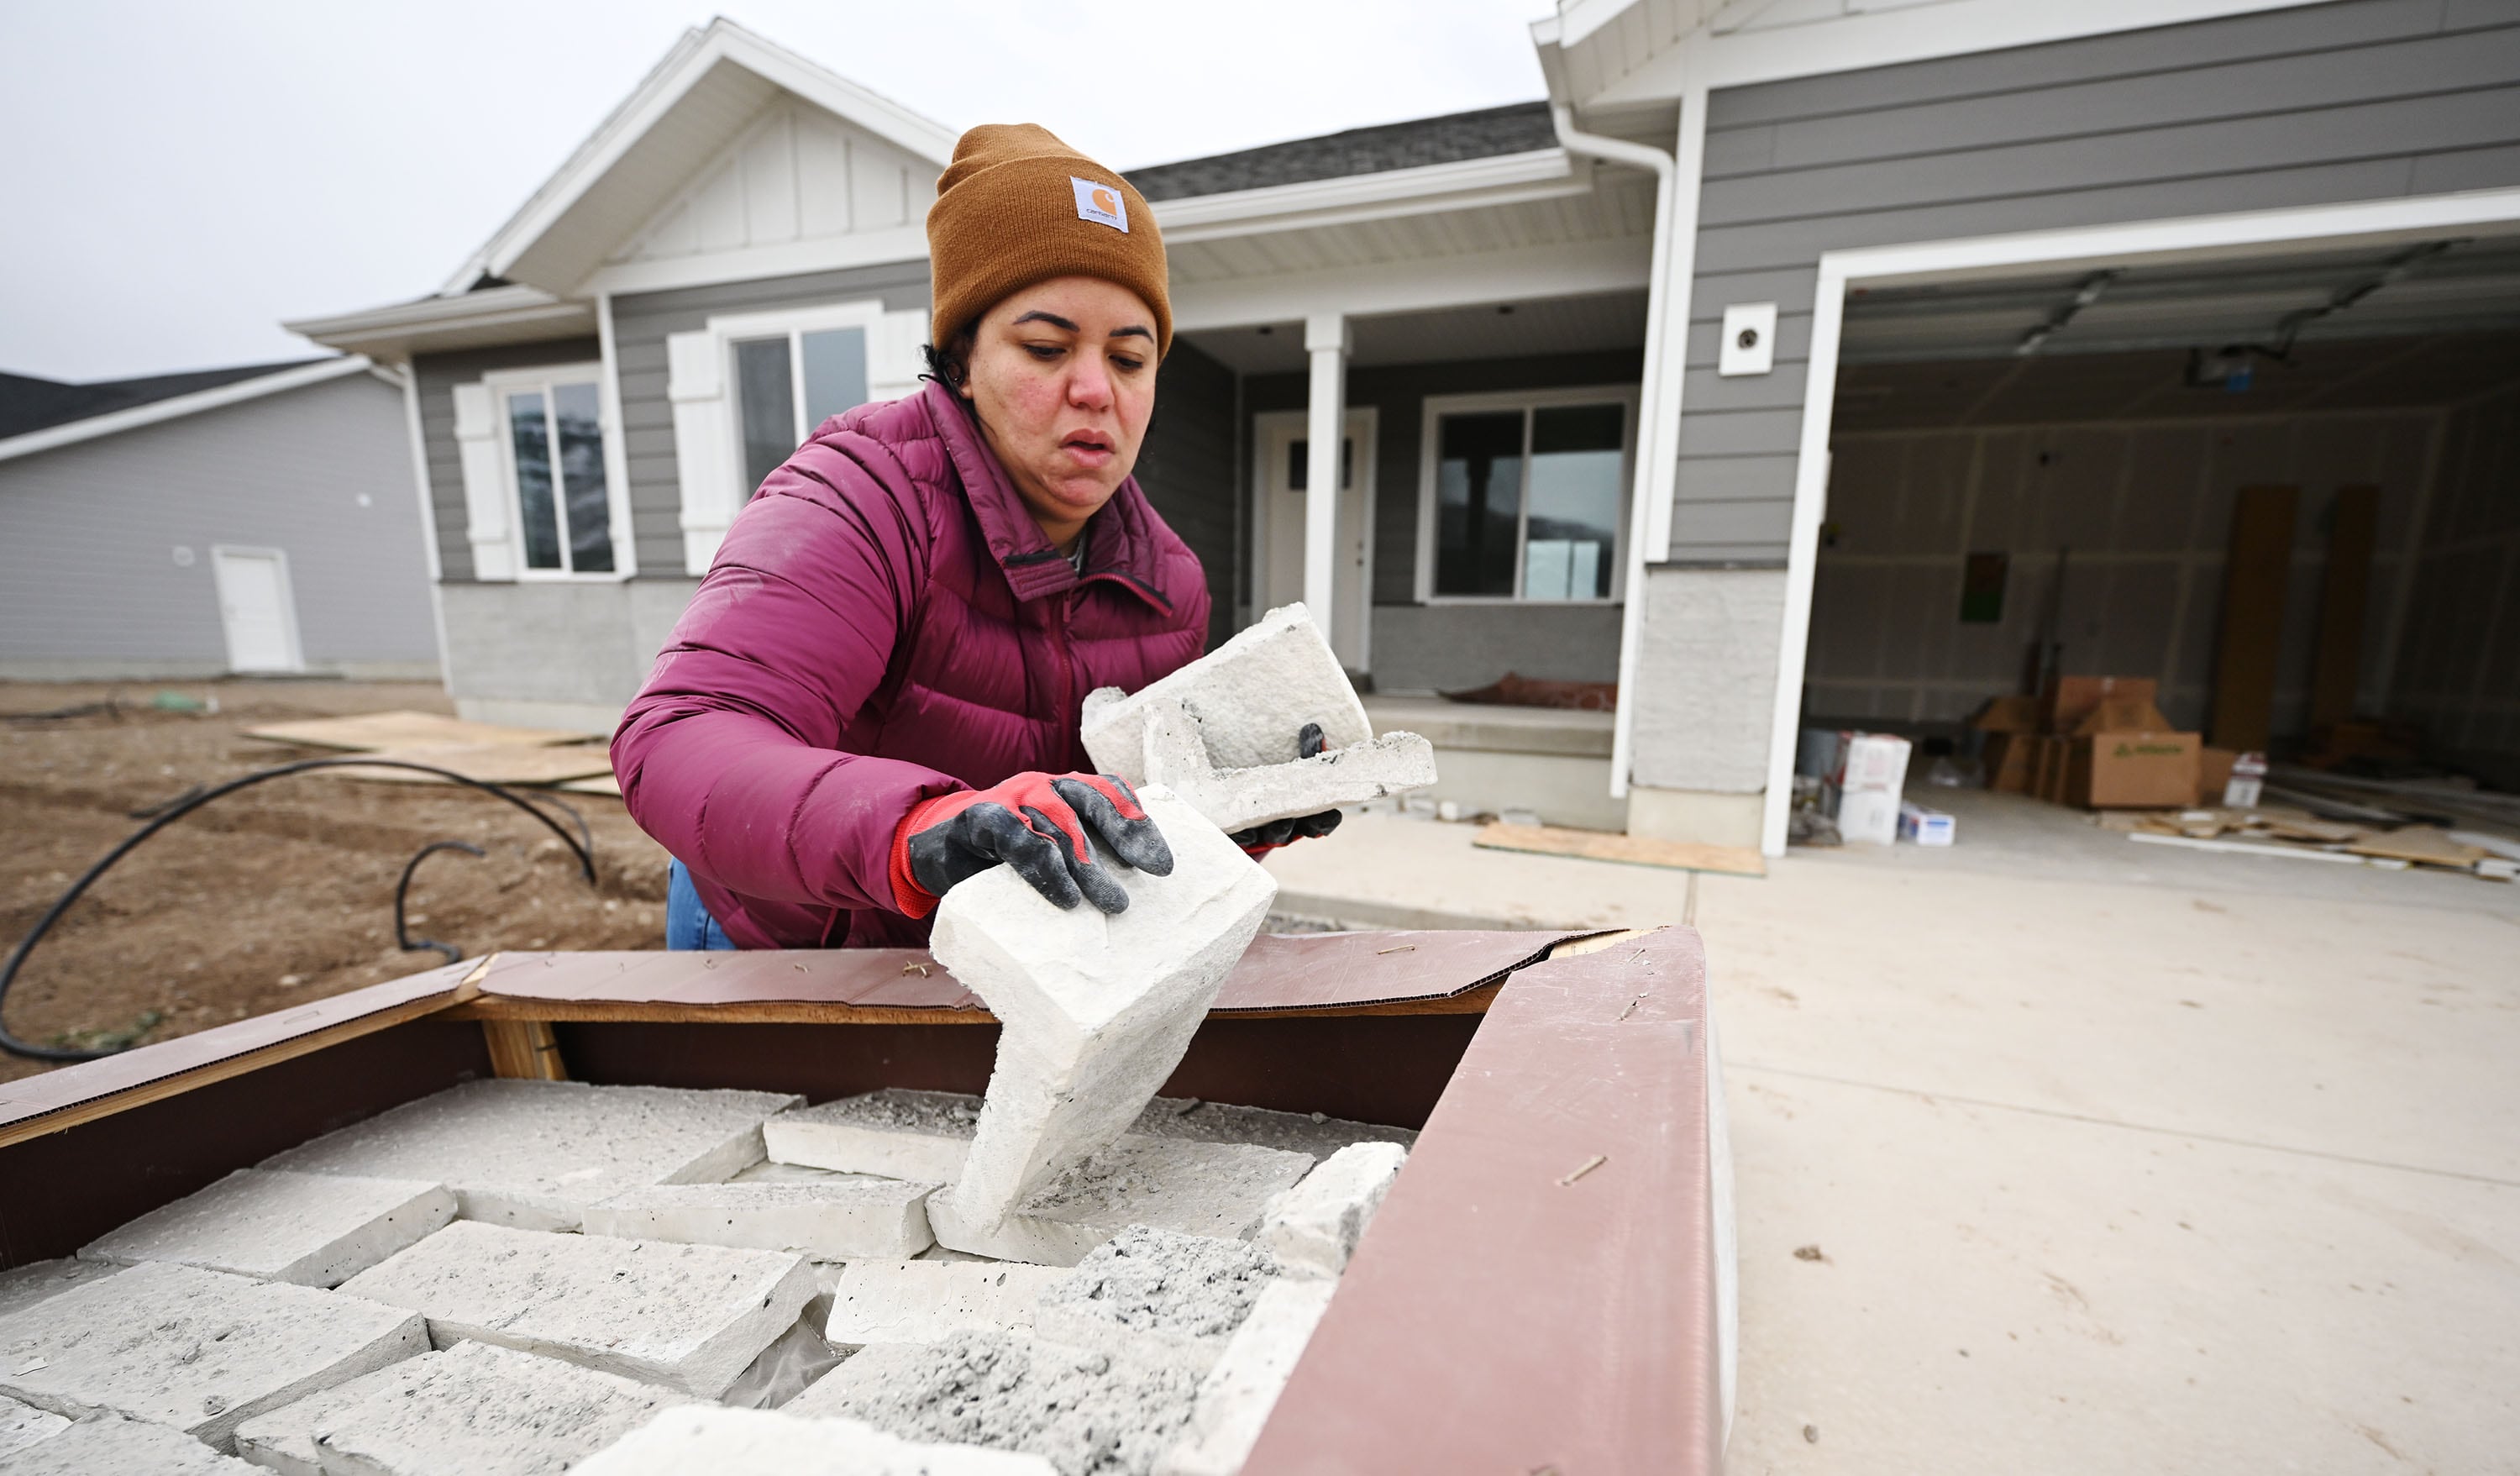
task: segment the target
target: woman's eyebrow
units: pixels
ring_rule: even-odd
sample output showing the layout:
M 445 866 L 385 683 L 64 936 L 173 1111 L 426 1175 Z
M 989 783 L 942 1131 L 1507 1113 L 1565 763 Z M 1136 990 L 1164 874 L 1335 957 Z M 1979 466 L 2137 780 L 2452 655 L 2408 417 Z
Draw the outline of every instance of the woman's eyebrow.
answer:
M 1035 310 L 1024 313 L 1013 321 L 1013 327 L 1033 322 L 1043 322 L 1069 333 L 1078 332 L 1078 327 L 1074 322 L 1046 311 Z
M 1131 336 L 1145 337 L 1150 339 L 1154 336 L 1149 329 L 1144 326 L 1132 325 L 1113 330 L 1108 336 L 1115 338 Z

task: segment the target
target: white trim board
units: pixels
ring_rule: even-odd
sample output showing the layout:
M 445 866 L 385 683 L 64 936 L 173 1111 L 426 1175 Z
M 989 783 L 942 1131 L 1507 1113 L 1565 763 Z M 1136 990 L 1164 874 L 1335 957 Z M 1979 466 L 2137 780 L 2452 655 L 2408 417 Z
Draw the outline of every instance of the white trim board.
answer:
M 373 368 L 369 360 L 356 355 L 309 364 L 29 432 L 0 441 L 0 463 L 312 385 Z
M 1850 285 L 1944 281 L 2072 264 L 2149 265 L 2295 247 L 2311 249 L 2419 239 L 2440 233 L 2499 225 L 2520 227 L 2520 188 L 2248 212 L 1830 251 L 1820 257 L 1789 539 L 1787 576 L 1762 827 L 1762 850 L 1771 857 L 1783 855 L 1821 526 L 1824 516 L 1834 395 L 1846 293 Z

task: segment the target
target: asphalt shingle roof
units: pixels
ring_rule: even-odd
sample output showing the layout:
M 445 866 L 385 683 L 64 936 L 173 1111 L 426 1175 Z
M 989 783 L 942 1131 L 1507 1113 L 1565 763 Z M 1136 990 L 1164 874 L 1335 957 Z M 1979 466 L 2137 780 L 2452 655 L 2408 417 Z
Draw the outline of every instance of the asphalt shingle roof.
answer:
M 1536 102 L 1355 129 L 1253 149 L 1127 171 L 1127 177 L 1149 201 L 1203 196 L 1522 153 L 1552 147 L 1556 141 L 1547 103 Z
M 275 373 L 317 361 L 306 359 L 77 384 L 29 376 L 0 373 L 0 440 L 11 437 Z

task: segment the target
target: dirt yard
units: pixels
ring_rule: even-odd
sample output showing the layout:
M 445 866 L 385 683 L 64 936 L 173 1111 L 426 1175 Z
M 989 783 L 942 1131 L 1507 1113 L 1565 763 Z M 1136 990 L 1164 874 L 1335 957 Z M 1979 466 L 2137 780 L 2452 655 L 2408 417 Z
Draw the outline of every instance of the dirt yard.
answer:
M 153 1042 L 438 965 L 443 955 L 395 946 L 391 899 L 403 866 L 429 841 L 460 838 L 483 848 L 483 859 L 443 851 L 422 865 L 410 892 L 410 932 L 479 955 L 496 950 L 661 947 L 666 858 L 609 796 L 563 794 L 592 831 L 599 882 L 590 889 L 562 842 L 509 804 L 470 788 L 348 780 L 318 773 L 280 779 L 222 798 L 173 824 L 112 870 L 38 945 L 4 1003 L 10 1032 L 35 1044 Z M 132 815 L 204 783 L 318 753 L 242 738 L 242 730 L 278 720 L 396 709 L 452 711 L 435 685 L 232 681 L 182 685 L 0 684 L 0 949 L 13 949 L 73 878 L 144 823 Z M 160 691 L 216 702 L 216 712 L 163 710 L 150 705 Z M 31 715 L 112 698 L 115 710 L 55 719 Z M 0 1081 L 46 1068 L 0 1053 Z

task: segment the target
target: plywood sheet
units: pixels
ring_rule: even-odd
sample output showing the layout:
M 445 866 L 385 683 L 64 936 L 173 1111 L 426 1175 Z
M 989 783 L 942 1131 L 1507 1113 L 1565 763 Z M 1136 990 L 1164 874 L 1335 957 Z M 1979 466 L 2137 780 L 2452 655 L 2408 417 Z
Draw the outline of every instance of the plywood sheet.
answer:
M 1497 823 L 1483 827 L 1473 842 L 1478 847 L 1691 871 L 1765 876 L 1764 858 L 1753 849 L 1649 839 L 1621 834 L 1550 827 L 1515 826 Z
M 529 746 L 578 741 L 598 735 L 578 732 L 526 728 L 471 721 L 440 714 L 398 710 L 340 717 L 283 722 L 245 730 L 245 737 L 296 745 L 358 751 L 382 751 L 400 748 L 511 745 Z
M 618 798 L 622 793 L 618 780 L 612 773 L 608 772 L 600 776 L 566 782 L 556 786 L 566 792 L 607 795 Z
M 485 783 L 520 785 L 546 785 L 611 775 L 608 750 L 601 744 L 540 747 L 505 744 L 454 746 L 413 746 L 384 750 L 372 757 L 434 766 Z M 352 766 L 315 772 L 347 778 L 408 783 L 448 783 L 452 781 L 413 770 Z
M 2299 489 L 2288 486 L 2241 487 L 2235 501 L 2226 573 L 2209 737 L 2215 746 L 2243 751 L 2264 751 L 2270 738 L 2273 693 L 2280 650 Z
M 2353 854 L 2470 871 L 2476 862 L 2491 853 L 2481 848 L 2463 845 L 2450 839 L 2446 831 L 2430 827 L 2416 826 L 2386 832 L 2369 830 L 2343 848 Z

